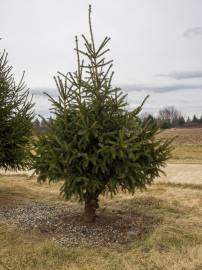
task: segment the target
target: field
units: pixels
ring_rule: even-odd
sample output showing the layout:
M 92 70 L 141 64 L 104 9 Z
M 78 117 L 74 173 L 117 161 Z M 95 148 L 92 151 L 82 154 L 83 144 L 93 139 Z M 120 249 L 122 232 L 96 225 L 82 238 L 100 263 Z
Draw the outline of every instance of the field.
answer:
M 59 194 L 59 184 L 38 184 L 35 178 L 31 178 L 25 175 L 0 175 L 0 269 L 13 269 L 17 270 L 26 269 L 41 269 L 100 270 L 123 270 L 152 270 L 156 269 L 193 270 L 202 269 L 202 168 L 202 129 L 183 129 L 177 130 L 173 129 L 162 133 L 162 137 L 178 136 L 173 144 L 173 156 L 166 170 L 168 174 L 167 177 L 163 176 L 144 192 L 138 192 L 133 196 L 121 193 L 113 198 L 101 198 L 101 208 L 95 225 L 86 225 L 82 220 L 82 206 L 73 200 L 65 202 Z
M 182 129 L 184 128 L 180 129 L 170 129 L 163 131 L 160 135 L 160 137 L 166 138 L 170 138 L 175 137 L 175 141 L 174 139 L 173 144 L 172 159 L 168 162 L 173 163 L 197 163 L 202 164 L 202 128 L 190 128 Z

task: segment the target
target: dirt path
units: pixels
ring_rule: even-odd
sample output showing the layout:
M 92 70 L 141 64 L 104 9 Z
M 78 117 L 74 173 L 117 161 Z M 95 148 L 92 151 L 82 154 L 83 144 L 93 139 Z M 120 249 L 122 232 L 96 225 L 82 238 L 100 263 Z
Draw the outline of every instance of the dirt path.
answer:
M 202 184 L 202 164 L 168 164 L 166 168 L 165 167 L 166 176 L 163 176 L 163 175 L 156 181 L 165 182 L 183 183 L 196 184 Z
M 166 168 L 165 167 L 166 176 L 162 176 L 155 181 L 166 182 L 183 183 L 198 184 L 202 184 L 202 164 L 168 164 Z M 33 172 L 29 171 L 9 172 L 4 173 L 6 172 L 0 170 L 0 174 L 15 175 L 15 174 L 20 175 L 26 175 L 31 176 Z

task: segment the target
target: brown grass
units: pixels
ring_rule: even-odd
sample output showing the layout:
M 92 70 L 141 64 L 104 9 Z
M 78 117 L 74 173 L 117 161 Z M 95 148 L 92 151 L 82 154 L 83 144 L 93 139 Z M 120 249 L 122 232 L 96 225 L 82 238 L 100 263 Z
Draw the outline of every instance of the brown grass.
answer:
M 101 198 L 101 209 L 105 209 L 106 213 L 115 213 L 123 216 L 127 213 L 132 213 L 131 217 L 135 219 L 136 229 L 144 232 L 146 227 L 147 232 L 133 238 L 125 245 L 117 247 L 113 246 L 109 247 L 92 245 L 87 247 L 80 242 L 78 246 L 64 247 L 55 242 L 51 234 L 36 230 L 24 230 L 20 227 L 6 221 L 0 221 L 0 270 L 9 269 L 9 270 L 34 269 L 44 270 L 48 269 L 77 270 L 161 270 L 202 270 L 202 183 L 185 180 L 187 181 L 173 182 L 159 182 L 151 187 L 144 193 L 137 192 L 134 196 L 120 193 L 115 198 Z M 60 183 L 51 185 L 47 183 L 40 185 L 35 178 L 29 179 L 24 175 L 0 176 L 0 212 L 3 207 L 24 207 L 37 202 L 48 205 L 56 204 L 62 207 L 67 207 L 73 211 L 81 211 L 81 207 L 74 199 L 66 203 L 59 194 Z M 177 136 L 173 143 L 173 147 L 171 163 L 197 163 L 202 164 L 202 128 L 195 128 L 191 129 L 172 129 L 163 131 L 160 137 L 167 138 Z M 106 222 L 113 222 L 112 216 L 108 215 Z M 170 166 L 179 166 L 171 164 Z M 189 174 L 187 177 L 191 179 Z
M 174 163 L 197 163 L 201 164 L 202 162 L 202 128 L 183 128 L 181 129 L 168 129 L 163 131 L 159 136 L 159 137 L 164 138 L 170 138 L 175 137 L 175 139 L 173 142 L 173 148 L 171 161 L 170 159 L 169 162 Z
M 198 144 L 202 145 L 202 128 L 174 128 L 170 129 L 167 129 L 162 132 L 160 136 L 164 137 L 165 138 L 169 138 L 175 136 L 176 136 L 176 138 L 173 143 L 176 145 L 198 145 Z
M 184 185 L 178 185 L 162 183 L 157 183 L 143 193 L 136 193 L 134 197 L 122 193 L 113 198 L 101 198 L 101 207 L 110 210 L 114 209 L 123 213 L 132 211 L 138 215 L 154 216 L 160 220 L 150 232 L 141 238 L 135 239 L 126 246 L 121 248 L 91 247 L 86 248 L 82 245 L 66 248 L 59 245 L 48 235 L 35 230 L 22 232 L 20 229 L 9 223 L 3 222 L 0 223 L 0 270 L 13 269 L 17 270 L 26 269 L 38 269 L 42 270 L 51 269 L 90 270 L 94 269 L 99 270 L 133 270 L 152 270 L 156 269 L 193 270 L 202 269 L 202 192 L 201 187 Z M 20 207 L 36 201 L 43 203 L 56 202 L 62 206 L 65 204 L 70 208 L 79 207 L 77 203 L 73 201 L 65 203 L 59 195 L 58 190 L 59 184 L 50 186 L 46 184 L 42 185 L 37 184 L 35 179 L 29 180 L 25 177 L 21 176 L 5 177 L 0 177 L 0 208 L 8 204 L 10 208 L 14 205 Z

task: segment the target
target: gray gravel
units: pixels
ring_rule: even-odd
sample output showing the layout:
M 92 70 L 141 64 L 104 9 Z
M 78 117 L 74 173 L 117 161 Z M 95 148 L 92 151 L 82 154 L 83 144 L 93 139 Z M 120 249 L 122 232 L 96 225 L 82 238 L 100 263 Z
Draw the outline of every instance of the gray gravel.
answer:
M 39 232 L 45 234 L 59 244 L 67 247 L 74 246 L 116 246 L 114 247 L 125 245 L 130 242 L 147 234 L 154 228 L 159 221 L 155 218 L 151 216 L 149 217 L 142 214 L 123 213 L 118 210 L 109 210 L 103 213 L 99 213 L 99 216 L 94 224 L 85 223 L 82 218 L 82 214 L 81 210 L 69 209 L 67 206 L 55 203 L 51 204 L 40 203 L 36 202 L 31 205 L 26 206 L 6 207 L 8 206 L 0 207 L 0 220 L 4 222 L 17 225 L 20 230 L 27 231 L 34 230 Z

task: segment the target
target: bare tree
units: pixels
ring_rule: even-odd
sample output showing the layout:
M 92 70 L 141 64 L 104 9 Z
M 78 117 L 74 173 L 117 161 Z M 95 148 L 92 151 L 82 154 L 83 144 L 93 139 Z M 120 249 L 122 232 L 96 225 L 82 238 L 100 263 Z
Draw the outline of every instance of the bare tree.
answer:
M 179 111 L 173 106 L 167 106 L 165 107 L 159 111 L 158 115 L 158 119 L 162 121 L 170 121 L 168 122 L 173 123 L 182 117 L 183 117 L 182 113 Z

